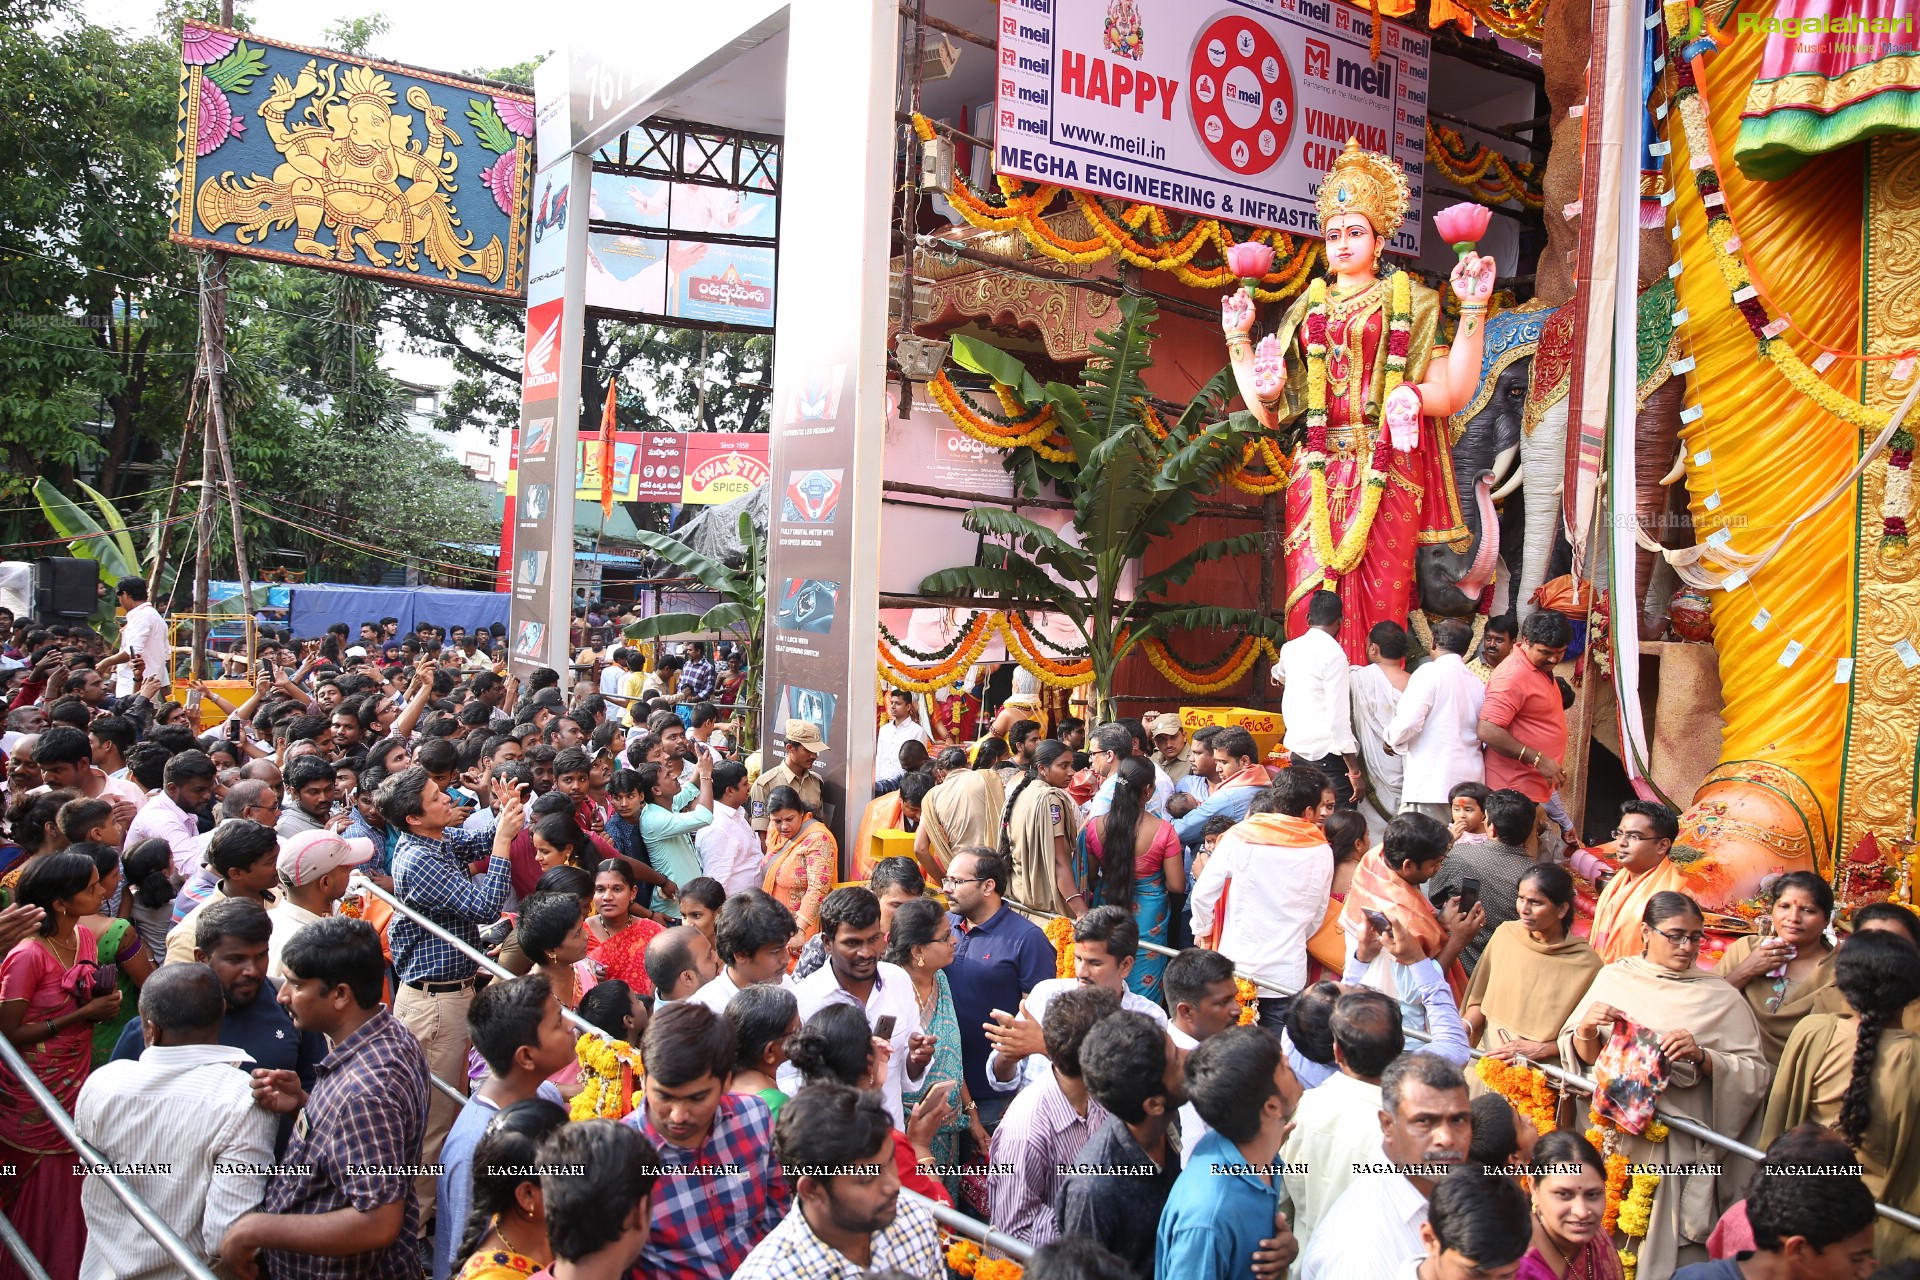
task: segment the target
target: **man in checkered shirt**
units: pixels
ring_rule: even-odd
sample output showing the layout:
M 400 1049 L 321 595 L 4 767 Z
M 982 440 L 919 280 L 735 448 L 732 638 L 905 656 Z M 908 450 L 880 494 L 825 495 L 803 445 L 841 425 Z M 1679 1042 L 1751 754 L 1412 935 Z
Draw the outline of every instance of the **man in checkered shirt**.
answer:
M 380 1004 L 385 968 L 379 936 L 365 920 L 329 917 L 305 926 L 289 941 L 282 957 L 288 975 L 278 994 L 300 1031 L 324 1033 L 335 1048 L 318 1066 L 310 1094 L 292 1070 L 256 1070 L 251 1074 L 254 1101 L 275 1114 L 299 1113 L 288 1150 L 269 1181 L 261 1211 L 244 1215 L 225 1233 L 220 1259 L 233 1274 L 252 1275 L 261 1263 L 274 1280 L 418 1280 L 421 1270 L 418 1244 L 419 1210 L 412 1184 L 421 1162 L 429 1089 L 427 1062 L 417 1039 Z
M 809 1084 L 782 1107 L 775 1140 L 781 1162 L 793 1184 L 794 1204 L 784 1219 L 749 1254 L 734 1275 L 734 1280 L 816 1280 L 861 1271 L 889 1271 L 931 1279 L 944 1273 L 936 1223 L 924 1206 L 901 1200 L 891 1119 L 875 1095 L 836 1083 Z

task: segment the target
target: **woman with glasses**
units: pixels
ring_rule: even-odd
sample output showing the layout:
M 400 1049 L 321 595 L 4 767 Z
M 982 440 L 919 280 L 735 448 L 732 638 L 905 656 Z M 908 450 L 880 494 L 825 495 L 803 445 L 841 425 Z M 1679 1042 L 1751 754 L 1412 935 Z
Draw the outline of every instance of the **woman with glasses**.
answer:
M 920 1014 L 920 1030 L 936 1038 L 935 1054 L 919 1088 L 903 1092 L 903 1108 L 911 1113 L 933 1089 L 950 1089 L 952 1081 L 961 1081 L 950 1118 L 931 1136 L 930 1147 L 944 1184 L 957 1205 L 961 1190 L 959 1141 L 962 1135 L 971 1135 L 977 1160 L 985 1160 L 989 1140 L 964 1083 L 960 1032 L 944 970 L 956 956 L 953 929 L 943 908 L 931 899 L 921 898 L 901 905 L 894 911 L 885 960 L 902 968 L 910 977 Z
M 1692 1120 L 1721 1134 L 1741 1136 L 1765 1101 L 1772 1073 L 1758 1022 L 1746 999 L 1720 976 L 1696 966 L 1705 931 L 1704 916 L 1694 900 L 1678 892 L 1658 892 L 1649 899 L 1642 916 L 1640 953 L 1605 965 L 1558 1033 L 1564 1066 L 1583 1073 L 1601 1056 L 1616 1025 L 1624 1021 L 1651 1031 L 1670 1074 L 1657 1102 L 1662 1112 Z M 1679 1266 L 1706 1259 L 1705 1242 L 1727 1201 L 1713 1173 L 1725 1154 L 1674 1127 L 1664 1143 L 1656 1144 L 1622 1131 L 1618 1146 L 1629 1162 L 1665 1167 L 1651 1206 L 1650 1231 L 1637 1249 L 1640 1276 L 1668 1276 Z
M 1822 1008 L 1821 997 L 1834 982 L 1835 949 L 1825 936 L 1834 905 L 1833 891 L 1821 877 L 1802 870 L 1781 876 L 1772 886 L 1773 901 L 1769 913 L 1758 920 L 1759 934 L 1737 939 L 1727 947 L 1715 971 L 1745 995 L 1760 1024 L 1768 1060 L 1776 1065 L 1797 1023 Z

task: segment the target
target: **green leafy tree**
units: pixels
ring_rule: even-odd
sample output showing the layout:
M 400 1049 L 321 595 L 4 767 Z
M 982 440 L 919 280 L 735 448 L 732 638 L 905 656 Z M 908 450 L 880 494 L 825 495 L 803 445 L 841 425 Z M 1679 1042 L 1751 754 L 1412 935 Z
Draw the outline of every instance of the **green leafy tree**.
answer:
M 629 625 L 623 633 L 630 639 L 647 640 L 689 634 L 728 634 L 742 642 L 749 659 L 740 699 L 744 706 L 741 714 L 743 741 L 758 741 L 755 726 L 759 710 L 762 645 L 766 622 L 766 578 L 764 541 L 754 530 L 750 513 L 742 511 L 739 516 L 738 535 L 745 552 L 738 567 L 708 556 L 667 535 L 641 529 L 637 535 L 642 545 L 661 559 L 698 581 L 703 589 L 718 596 L 718 602 L 703 614 L 688 612 L 661 613 Z
M 1042 385 L 1016 357 L 961 334 L 953 338 L 953 359 L 964 368 L 1008 386 L 1025 406 L 1050 406 L 1078 462 L 1048 465 L 1024 449 L 1015 464 L 1031 494 L 1044 471 L 1073 504 L 1073 539 L 1002 507 L 973 507 L 962 520 L 966 529 L 1008 543 L 993 564 L 952 568 L 926 577 L 920 589 L 931 595 L 1041 600 L 1074 623 L 1090 653 L 1099 712 L 1110 719 L 1113 674 L 1121 661 L 1144 641 L 1194 629 L 1235 629 L 1282 643 L 1283 625 L 1256 610 L 1167 604 L 1163 597 L 1204 563 L 1260 550 L 1261 534 L 1246 534 L 1206 544 L 1157 571 L 1140 576 L 1131 599 L 1121 599 L 1123 576 L 1152 546 L 1194 517 L 1201 496 L 1215 489 L 1258 427 L 1249 413 L 1222 414 L 1232 388 L 1230 370 L 1217 374 L 1167 427 L 1164 440 L 1148 424 L 1148 391 L 1140 375 L 1150 365 L 1157 310 L 1149 300 L 1129 296 L 1120 300 L 1121 326 L 1097 334 L 1078 388 L 1053 381 Z

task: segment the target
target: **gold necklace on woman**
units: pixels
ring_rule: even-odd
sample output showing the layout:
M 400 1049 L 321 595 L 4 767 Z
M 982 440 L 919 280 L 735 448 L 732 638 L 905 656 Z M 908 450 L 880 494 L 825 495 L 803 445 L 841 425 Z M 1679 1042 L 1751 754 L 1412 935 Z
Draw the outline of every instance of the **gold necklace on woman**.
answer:
M 53 935 L 47 935 L 42 939 L 63 968 L 70 968 L 77 963 L 78 940 L 76 932 L 72 945 L 72 954 L 64 959 L 60 956 Z

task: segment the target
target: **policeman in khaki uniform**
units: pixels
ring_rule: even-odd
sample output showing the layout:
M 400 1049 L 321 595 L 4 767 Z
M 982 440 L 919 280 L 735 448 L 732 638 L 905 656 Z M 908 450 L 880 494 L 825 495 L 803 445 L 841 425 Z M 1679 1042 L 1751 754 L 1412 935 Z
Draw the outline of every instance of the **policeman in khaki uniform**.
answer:
M 1147 727 L 1155 748 L 1153 762 L 1160 766 L 1172 782 L 1177 783 L 1192 770 L 1192 746 L 1178 713 L 1160 713 Z
M 761 774 L 752 787 L 750 794 L 750 821 L 753 828 L 764 835 L 769 826 L 767 799 L 773 789 L 782 785 L 792 787 L 804 802 L 817 808 L 823 803 L 822 778 L 811 770 L 819 754 L 827 750 L 818 726 L 804 720 L 789 719 L 786 726 L 784 763 Z

